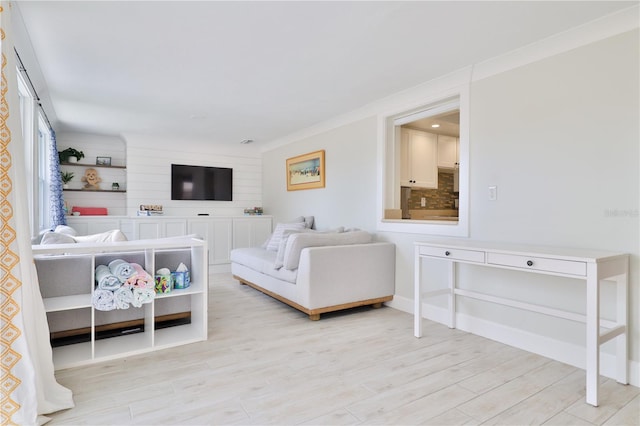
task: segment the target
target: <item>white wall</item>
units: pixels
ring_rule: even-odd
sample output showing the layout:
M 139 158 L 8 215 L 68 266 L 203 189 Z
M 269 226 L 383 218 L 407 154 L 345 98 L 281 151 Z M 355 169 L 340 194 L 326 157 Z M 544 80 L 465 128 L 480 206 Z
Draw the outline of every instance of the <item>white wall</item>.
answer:
M 639 170 L 638 29 L 574 49 L 471 83 L 470 124 L 470 237 L 475 239 L 574 247 L 598 248 L 630 253 L 632 257 L 630 289 L 630 356 L 632 361 L 631 382 L 640 386 L 639 362 L 640 358 L 639 198 Z M 263 158 L 265 208 L 278 222 L 302 214 L 314 214 L 320 227 L 357 226 L 366 229 L 375 228 L 376 136 L 376 118 L 372 116 L 266 151 Z M 468 317 L 486 324 L 487 335 L 495 338 L 509 333 L 522 341 L 522 348 L 532 344 L 539 352 L 579 365 L 584 363 L 584 326 L 479 302 L 460 303 L 461 311 Z M 551 304 L 584 312 L 584 285 L 581 281 L 514 272 L 465 267 L 459 271 L 460 284 L 525 300 Z M 295 192 L 286 192 L 284 168 L 286 158 L 319 149 L 327 150 L 327 188 Z M 410 309 L 413 292 L 413 242 L 428 240 L 430 235 L 379 233 L 377 238 L 394 242 L 397 248 L 396 306 Z M 487 196 L 488 185 L 498 185 L 498 200 L 490 202 Z M 604 313 L 613 312 L 609 289 L 605 289 Z M 435 278 L 442 278 L 442 265 L 429 264 Z M 609 360 L 605 355 L 603 373 L 609 374 Z
M 265 202 L 265 212 L 274 216 L 274 221 L 285 221 L 301 215 L 314 215 L 316 229 L 326 229 L 340 226 L 357 227 L 371 231 L 375 231 L 376 159 L 376 122 L 374 117 L 347 125 L 335 130 L 263 154 L 263 194 Z M 308 190 L 286 191 L 286 158 L 325 149 L 326 187 Z
M 245 208 L 262 206 L 262 167 L 261 154 L 252 145 L 243 145 L 224 147 L 217 145 L 213 148 L 207 141 L 164 139 L 153 136 L 128 134 L 124 136 L 126 141 L 127 171 L 127 214 L 135 216 L 140 204 L 162 204 L 165 214 L 177 216 L 193 216 L 199 213 L 206 213 L 212 216 L 229 215 L 242 215 Z M 202 166 L 229 167 L 233 169 L 233 201 L 189 201 L 171 200 L 171 163 Z

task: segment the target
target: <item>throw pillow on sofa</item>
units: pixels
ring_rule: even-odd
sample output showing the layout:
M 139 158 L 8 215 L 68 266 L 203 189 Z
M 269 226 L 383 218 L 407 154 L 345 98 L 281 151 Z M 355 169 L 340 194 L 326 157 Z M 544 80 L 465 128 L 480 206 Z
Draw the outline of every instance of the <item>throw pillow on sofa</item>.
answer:
M 294 234 L 299 233 L 312 233 L 316 234 L 325 233 L 339 233 L 344 232 L 344 227 L 339 227 L 331 230 L 323 231 L 318 231 L 311 229 L 304 228 L 299 230 L 297 229 L 288 229 L 284 230 L 278 249 L 275 261 L 274 262 L 274 269 L 278 270 L 283 267 L 284 263 L 284 259 L 286 247 L 289 237 Z
M 267 245 L 266 249 L 272 251 L 277 251 L 284 231 L 290 229 L 298 230 L 305 229 L 305 222 L 298 222 L 296 223 L 278 223 Z
M 316 233 L 297 233 L 289 236 L 284 253 L 283 265 L 284 269 L 293 270 L 299 267 L 298 266 L 302 249 L 309 247 L 334 246 L 341 245 L 366 244 L 372 242 L 372 235 L 365 231 L 355 231 L 351 232 L 331 233 L 314 232 Z
M 314 216 L 300 216 L 288 222 L 286 222 L 287 224 L 298 223 L 304 223 L 306 229 L 312 229 L 314 225 Z M 267 239 L 262 243 L 260 247 L 264 249 L 267 249 L 271 240 L 273 233 L 271 233 Z

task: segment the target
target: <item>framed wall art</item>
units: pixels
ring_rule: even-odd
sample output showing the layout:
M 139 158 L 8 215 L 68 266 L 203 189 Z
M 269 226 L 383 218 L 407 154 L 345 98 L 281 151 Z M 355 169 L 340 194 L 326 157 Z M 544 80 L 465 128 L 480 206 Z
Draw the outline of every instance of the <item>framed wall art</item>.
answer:
M 325 150 L 321 150 L 286 159 L 287 191 L 321 188 L 325 187 Z
M 96 165 L 105 166 L 111 166 L 111 157 L 96 157 Z

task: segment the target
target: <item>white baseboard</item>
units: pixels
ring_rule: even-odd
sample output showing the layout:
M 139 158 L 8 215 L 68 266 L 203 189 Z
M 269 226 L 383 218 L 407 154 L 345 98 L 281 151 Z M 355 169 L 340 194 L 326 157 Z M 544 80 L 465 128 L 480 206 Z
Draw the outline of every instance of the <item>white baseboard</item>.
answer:
M 229 263 L 227 264 L 209 265 L 209 274 L 218 273 L 231 273 L 231 264 Z
M 471 333 L 515 347 L 583 369 L 586 365 L 586 356 L 584 347 L 550 338 L 500 324 L 458 313 L 456 317 L 456 329 Z M 423 318 L 447 325 L 448 312 L 446 309 L 431 305 L 423 304 Z M 600 351 L 600 372 L 602 376 L 615 379 L 616 371 L 615 355 Z M 390 307 L 413 314 L 413 300 L 395 295 L 393 300 L 385 304 Z M 640 387 L 640 362 L 630 360 L 628 366 L 628 374 L 629 384 Z

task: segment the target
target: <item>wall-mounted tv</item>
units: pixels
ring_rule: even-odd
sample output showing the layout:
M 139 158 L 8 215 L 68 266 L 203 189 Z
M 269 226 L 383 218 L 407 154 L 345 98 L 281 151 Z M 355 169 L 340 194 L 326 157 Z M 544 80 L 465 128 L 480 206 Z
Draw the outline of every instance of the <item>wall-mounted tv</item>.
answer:
M 203 200 L 232 201 L 232 168 L 227 168 L 185 165 L 171 164 L 171 200 Z

